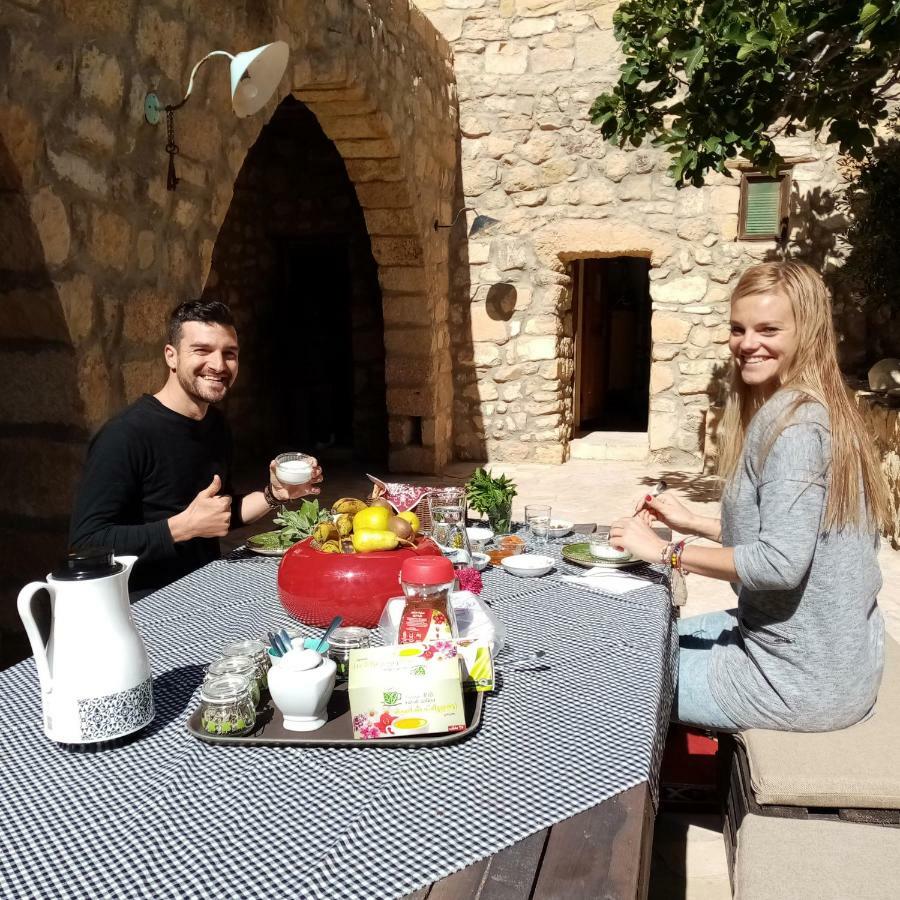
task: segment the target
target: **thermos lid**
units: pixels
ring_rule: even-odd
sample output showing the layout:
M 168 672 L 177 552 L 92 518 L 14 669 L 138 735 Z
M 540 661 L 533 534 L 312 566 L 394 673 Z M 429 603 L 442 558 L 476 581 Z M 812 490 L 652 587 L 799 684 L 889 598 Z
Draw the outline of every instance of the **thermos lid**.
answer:
M 423 556 L 404 559 L 399 579 L 404 583 L 432 585 L 452 583 L 456 574 L 450 560 L 442 556 Z
M 101 578 L 116 574 L 123 571 L 123 565 L 114 561 L 114 549 L 103 547 L 90 547 L 70 551 L 60 565 L 50 574 L 55 581 L 77 581 Z

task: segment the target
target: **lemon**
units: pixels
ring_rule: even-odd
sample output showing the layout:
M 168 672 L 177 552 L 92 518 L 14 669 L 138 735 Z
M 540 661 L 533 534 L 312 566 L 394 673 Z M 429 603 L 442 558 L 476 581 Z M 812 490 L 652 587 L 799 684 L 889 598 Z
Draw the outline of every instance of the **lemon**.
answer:
M 387 524 L 392 514 L 391 510 L 383 507 L 368 507 L 356 513 L 353 518 L 353 531 L 382 531 L 387 529 Z
M 417 515 L 411 511 L 398 513 L 399 518 L 405 519 L 409 523 L 412 528 L 414 533 L 418 533 L 420 529 L 420 521 Z

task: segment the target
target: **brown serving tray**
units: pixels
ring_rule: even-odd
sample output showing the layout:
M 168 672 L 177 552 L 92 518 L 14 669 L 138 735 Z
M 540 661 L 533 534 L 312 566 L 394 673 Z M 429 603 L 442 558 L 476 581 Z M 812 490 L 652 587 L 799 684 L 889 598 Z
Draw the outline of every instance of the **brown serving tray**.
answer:
M 187 730 L 197 738 L 211 744 L 231 746 L 257 746 L 261 745 L 292 746 L 414 747 L 452 744 L 464 739 L 480 726 L 484 692 L 463 692 L 466 729 L 455 733 L 363 740 L 354 738 L 346 682 L 336 686 L 328 705 L 328 722 L 316 731 L 306 732 L 287 731 L 283 727 L 283 719 L 266 692 L 265 701 L 258 711 L 254 731 L 241 736 L 225 736 L 208 734 L 201 726 L 199 706 L 187 720 Z

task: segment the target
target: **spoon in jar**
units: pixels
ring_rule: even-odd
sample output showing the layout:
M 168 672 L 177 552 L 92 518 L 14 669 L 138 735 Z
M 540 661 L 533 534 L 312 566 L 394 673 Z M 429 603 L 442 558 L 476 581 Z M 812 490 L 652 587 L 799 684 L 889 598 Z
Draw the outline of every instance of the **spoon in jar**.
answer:
M 315 651 L 319 652 L 330 636 L 342 621 L 342 616 L 336 616 L 331 622 L 325 631 L 319 642 L 316 646 Z

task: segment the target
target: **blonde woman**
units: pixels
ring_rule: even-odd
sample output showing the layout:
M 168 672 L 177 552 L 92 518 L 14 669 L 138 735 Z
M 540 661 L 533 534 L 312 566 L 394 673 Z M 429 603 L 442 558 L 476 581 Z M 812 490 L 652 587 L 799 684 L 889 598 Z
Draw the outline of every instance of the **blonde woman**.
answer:
M 681 619 L 679 677 L 674 718 L 683 723 L 727 731 L 755 728 L 820 732 L 850 726 L 868 714 L 875 701 L 882 674 L 884 625 L 876 600 L 882 581 L 877 559 L 879 527 L 888 520 L 890 507 L 876 452 L 844 384 L 838 367 L 830 301 L 817 271 L 796 261 L 755 265 L 742 275 L 732 296 L 730 349 L 733 356 L 731 388 L 722 423 L 719 464 L 724 483 L 720 519 L 696 515 L 670 494 L 644 498 L 636 516 L 613 523 L 610 540 L 644 560 L 674 564 L 685 572 L 730 581 L 738 594 L 738 609 Z M 679 543 L 666 546 L 648 526 L 654 518 L 682 534 L 701 536 L 722 544 L 721 548 Z

